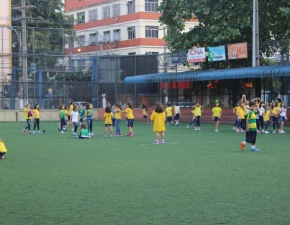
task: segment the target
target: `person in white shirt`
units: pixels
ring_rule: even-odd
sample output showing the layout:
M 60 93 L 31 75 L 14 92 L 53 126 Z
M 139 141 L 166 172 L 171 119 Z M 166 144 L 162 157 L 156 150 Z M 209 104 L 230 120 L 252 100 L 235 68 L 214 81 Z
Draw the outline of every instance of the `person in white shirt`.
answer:
M 177 101 L 174 107 L 174 114 L 175 126 L 179 126 L 179 121 L 181 113 L 180 106 L 179 108 L 178 103 Z
M 264 134 L 264 117 L 263 117 L 265 110 L 264 108 L 265 106 L 264 102 L 261 102 L 259 106 L 260 106 L 259 109 L 259 113 L 260 111 L 259 116 L 259 122 L 261 126 L 262 131 Z
M 71 124 L 75 125 L 74 126 L 73 135 L 74 138 L 77 138 L 77 132 L 79 120 L 78 106 L 76 103 L 73 107 L 73 112 L 72 110 L 70 120 Z
M 281 123 L 280 128 L 280 132 L 278 133 L 285 133 L 284 130 L 284 124 L 287 119 L 287 109 L 284 102 L 283 103 L 282 101 L 281 106 L 279 110 L 279 115 Z

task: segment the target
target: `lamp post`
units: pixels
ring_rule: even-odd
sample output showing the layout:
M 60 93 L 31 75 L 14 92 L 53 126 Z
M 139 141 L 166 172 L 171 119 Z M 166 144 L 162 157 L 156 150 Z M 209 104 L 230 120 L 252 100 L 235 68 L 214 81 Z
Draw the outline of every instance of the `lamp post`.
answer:
M 19 40 L 20 46 L 21 44 L 22 52 L 21 56 L 22 60 L 22 73 L 24 85 L 23 86 L 23 94 L 24 104 L 26 104 L 28 100 L 28 92 L 27 75 L 27 55 L 26 38 L 26 29 L 24 34 L 23 32 L 22 35 L 23 40 L 21 41 L 19 34 L 16 29 L 15 29 L 11 26 L 10 26 L 6 28 L 9 29 L 15 32 Z

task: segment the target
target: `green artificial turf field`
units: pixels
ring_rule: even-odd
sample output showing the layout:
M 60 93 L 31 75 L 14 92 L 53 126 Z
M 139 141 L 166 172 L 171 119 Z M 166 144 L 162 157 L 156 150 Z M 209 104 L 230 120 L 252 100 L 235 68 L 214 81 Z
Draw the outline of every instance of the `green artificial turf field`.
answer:
M 186 130 L 186 123 L 176 127 L 168 126 L 166 133 L 166 145 L 152 145 L 155 135 L 150 126 L 135 121 L 134 136 L 130 138 L 126 136 L 128 132 L 123 121 L 120 128 L 124 136 L 116 138 L 103 138 L 103 122 L 94 122 L 94 137 L 86 140 L 73 139 L 70 130 L 61 135 L 57 130 L 57 122 L 41 122 L 41 132 L 44 128 L 47 133 L 36 135 L 23 135 L 21 131 L 26 122 L 8 123 L 1 123 L 0 138 L 4 139 L 8 152 L 4 159 L 0 161 L 0 225 L 34 224 L 39 225 L 53 224 L 104 225 L 143 225 L 147 224 L 164 225 L 181 225 L 186 224 L 209 225 L 277 225 L 290 223 L 290 179 L 289 175 L 290 143 L 290 129 L 286 128 L 286 134 L 259 134 L 257 140 L 257 146 L 262 152 L 251 152 L 249 143 L 243 153 L 238 145 L 245 137 L 245 133 L 235 133 L 230 125 L 220 125 L 220 133 L 214 132 L 214 124 L 202 124 L 201 131 L 194 131 L 192 126 Z

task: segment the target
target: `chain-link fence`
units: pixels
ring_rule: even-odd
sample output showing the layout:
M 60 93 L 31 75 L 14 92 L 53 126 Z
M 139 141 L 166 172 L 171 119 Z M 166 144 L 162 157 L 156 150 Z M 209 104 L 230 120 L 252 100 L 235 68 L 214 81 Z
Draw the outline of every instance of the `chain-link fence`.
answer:
M 21 107 L 22 102 L 28 102 L 32 104 L 38 103 L 44 108 L 57 108 L 59 104 L 67 104 L 71 100 L 94 103 L 94 107 L 102 107 L 102 94 L 106 94 L 106 99 L 109 103 L 132 101 L 135 106 L 144 105 L 153 106 L 156 101 L 164 101 L 165 93 L 165 83 L 141 84 L 124 84 L 124 77 L 167 72 L 175 73 L 199 69 L 201 64 L 174 64 L 170 53 L 154 55 L 114 55 L 100 56 L 97 47 L 95 52 L 72 54 L 72 48 L 74 48 L 96 44 L 92 34 L 89 41 L 81 39 L 88 36 L 79 31 L 76 37 L 73 30 L 37 28 L 27 28 L 27 39 L 28 83 L 23 82 L 22 71 L 22 63 L 23 55 L 20 42 L 21 36 L 21 27 L 13 27 L 20 35 L 12 35 L 12 68 L 12 74 L 5 74 L 6 79 L 0 84 L 0 107 L 4 108 L 6 104 L 10 108 Z M 288 78 L 276 78 L 229 80 L 194 82 L 169 82 L 167 92 L 169 101 L 178 102 L 182 105 L 188 106 L 199 100 L 204 106 L 210 106 L 215 99 L 219 99 L 225 107 L 232 107 L 242 93 L 246 93 L 251 98 L 258 94 L 255 90 L 260 89 L 262 97 L 267 101 L 279 96 L 288 99 L 290 86 Z M 260 44 L 261 54 L 260 65 L 289 65 L 289 39 L 280 41 L 271 41 Z M 241 62 L 236 60 L 222 62 L 230 68 Z M 28 96 L 23 96 L 23 90 L 26 86 L 28 90 Z M 244 66 L 249 65 L 249 59 L 243 61 Z M 36 63 L 36 69 L 32 68 L 31 63 Z M 248 51 L 251 52 L 251 46 L 248 44 Z M 5 63 L 2 67 L 8 67 Z

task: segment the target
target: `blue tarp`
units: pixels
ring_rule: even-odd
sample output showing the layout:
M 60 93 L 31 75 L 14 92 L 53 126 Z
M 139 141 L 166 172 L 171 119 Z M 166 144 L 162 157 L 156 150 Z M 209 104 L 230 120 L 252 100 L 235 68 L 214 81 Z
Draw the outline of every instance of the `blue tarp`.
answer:
M 143 75 L 126 77 L 124 81 L 127 83 L 148 83 L 171 82 L 194 81 L 218 80 L 231 79 L 256 78 L 273 77 L 290 76 L 290 66 L 259 66 L 261 67 L 256 67 L 236 68 L 219 70 L 201 71 L 192 71 L 177 73 L 159 73 L 147 75 Z

